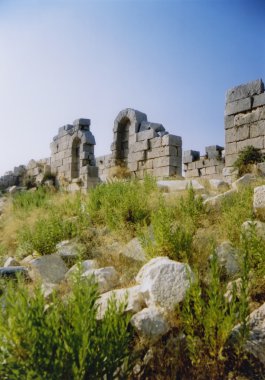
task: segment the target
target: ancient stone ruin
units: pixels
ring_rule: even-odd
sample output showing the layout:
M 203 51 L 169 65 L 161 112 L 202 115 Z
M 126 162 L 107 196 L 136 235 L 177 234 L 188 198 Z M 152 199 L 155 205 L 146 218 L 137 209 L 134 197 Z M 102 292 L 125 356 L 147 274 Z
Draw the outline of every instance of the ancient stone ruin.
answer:
M 27 166 L 22 165 L 0 177 L 0 189 L 5 189 L 14 185 L 22 186 L 27 179 L 37 183 L 42 182 L 45 176 L 52 175 L 56 178 L 56 184 L 70 191 L 81 189 L 87 189 L 100 181 L 105 180 L 114 175 L 118 168 L 122 167 L 124 174 L 141 179 L 148 174 L 160 179 L 181 176 L 182 172 L 182 141 L 181 137 L 169 134 L 161 123 L 148 122 L 146 114 L 136 110 L 128 108 L 120 112 L 114 121 L 113 134 L 113 141 L 110 154 L 95 158 L 94 153 L 95 139 L 90 130 L 90 119 L 77 119 L 70 125 L 68 124 L 60 128 L 51 145 L 51 157 L 37 161 L 31 160 Z M 205 148 L 205 154 L 201 156 L 199 151 L 193 150 L 185 151 L 183 155 L 183 170 L 186 178 L 217 178 L 229 180 L 234 176 L 233 165 L 239 153 L 245 146 L 252 145 L 265 154 L 265 95 L 263 81 L 260 79 L 228 90 L 226 95 L 225 118 L 224 122 L 225 132 L 225 149 L 217 144 Z M 260 168 L 265 174 L 265 164 L 261 163 Z
M 160 178 L 181 175 L 182 169 L 182 141 L 181 137 L 169 134 L 165 129 L 162 124 L 147 121 L 147 115 L 139 111 L 131 109 L 125 109 L 119 113 L 114 122 L 113 133 L 113 142 L 111 146 L 111 154 L 106 156 L 98 157 L 96 163 L 99 169 L 99 175 L 101 179 L 106 179 L 112 174 L 115 167 L 121 166 L 127 169 L 130 175 L 141 179 L 147 174 Z

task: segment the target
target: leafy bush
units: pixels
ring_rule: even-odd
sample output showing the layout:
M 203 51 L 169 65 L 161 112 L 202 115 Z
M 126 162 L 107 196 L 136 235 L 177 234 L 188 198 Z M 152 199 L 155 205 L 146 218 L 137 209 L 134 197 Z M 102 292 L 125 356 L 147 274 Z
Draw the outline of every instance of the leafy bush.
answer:
M 238 175 L 241 176 L 246 173 L 252 172 L 251 168 L 252 169 L 253 164 L 259 163 L 263 161 L 264 161 L 263 155 L 262 154 L 259 149 L 256 148 L 250 145 L 251 146 L 246 146 L 243 150 L 239 152 L 238 157 L 233 166 L 234 166 L 235 169 L 238 169 Z
M 91 190 L 89 194 L 88 209 L 91 218 L 94 222 L 106 224 L 111 230 L 118 230 L 126 228 L 130 228 L 134 229 L 136 224 L 146 222 L 150 217 L 152 206 L 152 193 L 156 191 L 156 187 L 155 180 L 147 176 L 142 183 L 136 180 L 110 183 L 111 184 L 102 184 Z
M 15 211 L 29 211 L 35 208 L 39 208 L 44 206 L 47 205 L 47 202 L 51 195 L 51 193 L 46 189 L 42 187 L 41 187 L 36 190 L 37 191 L 31 192 L 33 191 L 28 191 L 20 193 L 15 194 L 13 200 L 13 207 Z
M 30 379 L 47 380 L 91 380 L 121 378 L 120 374 L 123 362 L 129 357 L 129 345 L 131 337 L 128 327 L 130 316 L 124 314 L 125 303 L 117 305 L 114 299 L 110 301 L 106 314 L 101 321 L 97 321 L 97 307 L 98 291 L 93 279 L 86 281 L 78 279 L 73 285 L 72 294 L 67 300 L 62 302 L 59 296 L 55 294 L 51 304 L 47 306 L 40 288 L 35 289 L 33 294 L 25 287 L 21 285 L 15 288 L 9 284 L 1 302 L 6 306 L 0 308 L 0 377 L 4 380 Z
M 197 280 L 192 284 L 180 309 L 181 328 L 186 338 L 186 345 L 188 358 L 190 361 L 191 378 L 200 378 L 223 379 L 226 365 L 229 359 L 227 348 L 233 327 L 239 322 L 243 322 L 246 327 L 246 318 L 248 313 L 247 292 L 247 266 L 242 277 L 242 285 L 239 303 L 236 298 L 236 292 L 234 288 L 231 303 L 225 297 L 226 289 L 221 282 L 220 277 L 216 254 L 213 254 L 213 259 L 211 263 L 209 283 L 206 287 Z M 238 347 L 242 347 L 247 335 L 246 328 L 245 328 L 238 341 Z M 237 359 L 240 360 L 240 351 L 239 349 Z
M 77 235 L 77 226 L 75 221 L 70 219 L 63 220 L 60 216 L 56 215 L 55 216 L 49 215 L 49 217 L 39 219 L 32 227 L 25 226 L 18 234 L 18 241 L 20 249 L 25 253 L 31 254 L 35 250 L 41 254 L 50 254 L 54 252 L 57 243 L 63 240 L 72 238 Z

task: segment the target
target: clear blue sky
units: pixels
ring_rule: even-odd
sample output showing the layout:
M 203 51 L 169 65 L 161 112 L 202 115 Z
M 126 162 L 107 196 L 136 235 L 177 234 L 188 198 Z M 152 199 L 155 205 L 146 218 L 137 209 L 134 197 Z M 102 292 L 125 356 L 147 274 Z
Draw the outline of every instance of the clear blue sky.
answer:
M 0 174 L 21 163 L 26 163 L 32 158 L 42 158 L 50 155 L 49 145 L 58 128 L 80 117 L 91 118 L 93 132 L 96 138 L 96 155 L 108 154 L 112 140 L 113 121 L 120 110 L 129 107 L 146 112 L 150 121 L 161 122 L 171 133 L 182 136 L 184 149 L 197 149 L 203 153 L 205 145 L 224 144 L 223 118 L 225 93 L 228 88 L 259 78 L 265 79 L 265 0 L 259 0 L 160 0 L 96 0 L 92 1 L 78 0 L 0 0 Z

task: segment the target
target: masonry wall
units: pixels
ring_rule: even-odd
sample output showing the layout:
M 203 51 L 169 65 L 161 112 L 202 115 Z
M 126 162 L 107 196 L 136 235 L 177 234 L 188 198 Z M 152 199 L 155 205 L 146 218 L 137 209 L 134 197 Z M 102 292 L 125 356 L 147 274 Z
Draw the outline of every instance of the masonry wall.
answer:
M 261 152 L 265 152 L 265 98 L 264 85 L 261 79 L 236 87 L 229 90 L 226 95 L 225 118 L 225 160 L 226 170 L 224 174 L 228 176 L 231 174 L 233 164 L 237 158 L 240 151 L 247 146 L 251 145 L 261 150 Z
M 225 165 L 224 160 L 222 153 L 224 148 L 217 145 L 213 146 L 209 146 L 205 148 L 206 152 L 204 156 L 200 156 L 200 152 L 191 150 L 184 152 L 183 157 L 183 165 L 184 173 L 186 178 L 194 178 L 217 179 L 222 178 L 222 172 Z
M 99 168 L 99 175 L 101 179 L 105 179 L 109 177 L 115 167 L 124 166 L 130 175 L 142 179 L 145 174 L 153 175 L 158 178 L 170 177 L 182 174 L 182 141 L 181 137 L 169 134 L 162 124 L 149 122 L 147 119 L 147 115 L 139 111 L 131 109 L 125 109 L 119 113 L 114 122 L 113 135 L 113 142 L 111 145 L 111 154 L 106 156 L 101 156 L 96 159 L 96 163 Z

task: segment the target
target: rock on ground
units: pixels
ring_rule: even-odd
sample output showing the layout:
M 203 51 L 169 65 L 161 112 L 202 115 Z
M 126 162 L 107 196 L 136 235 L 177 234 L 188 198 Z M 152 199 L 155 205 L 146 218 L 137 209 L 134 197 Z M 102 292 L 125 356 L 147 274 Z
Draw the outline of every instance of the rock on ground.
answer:
M 67 271 L 67 267 L 61 257 L 56 254 L 50 254 L 52 255 L 47 255 L 39 257 L 30 261 L 30 269 L 29 273 L 33 281 L 34 280 L 39 280 L 44 283 L 50 283 L 54 284 L 58 283 L 64 279 Z
M 191 185 L 194 190 L 204 190 L 204 187 L 196 180 L 160 180 L 162 181 L 157 181 L 157 183 L 158 187 L 169 192 L 186 191 Z
M 253 221 L 249 220 L 250 221 L 245 221 L 242 225 L 242 231 L 246 233 L 247 237 L 248 236 L 250 235 L 252 230 L 254 230 L 253 232 L 255 231 L 258 237 L 265 239 L 265 223 L 257 220 Z
M 138 238 L 134 238 L 121 250 L 120 254 L 123 256 L 127 257 L 136 261 L 146 262 L 147 259 L 146 256 L 144 249 L 142 247 L 140 242 Z
M 109 300 L 114 297 L 118 304 L 122 302 L 126 302 L 126 306 L 125 311 L 134 314 L 138 312 L 144 308 L 145 304 L 142 296 L 140 292 L 140 287 L 139 285 L 128 288 L 112 290 L 101 295 L 97 302 L 98 306 L 98 319 L 102 319 L 107 309 Z
M 249 336 L 245 345 L 245 350 L 256 358 L 265 366 L 265 302 L 262 306 L 255 310 L 250 314 L 248 319 L 249 329 Z M 233 333 L 236 336 L 240 329 L 240 325 L 234 328 Z
M 212 190 L 228 190 L 230 188 L 228 183 L 220 179 L 209 179 L 209 183 Z
M 148 307 L 155 306 L 164 308 L 167 310 L 173 310 L 176 304 L 177 304 L 183 300 L 193 278 L 193 274 L 189 266 L 185 264 L 171 260 L 166 257 L 158 257 L 151 260 L 145 265 L 141 269 L 137 275 L 136 280 L 141 286 L 140 290 Z
M 20 266 L 20 263 L 12 257 L 8 257 L 5 262 L 4 264 L 4 268 L 5 267 Z
M 236 191 L 237 190 L 232 189 L 220 194 L 219 194 L 215 196 L 208 198 L 203 202 L 204 205 L 210 208 L 219 208 L 221 203 L 223 200 L 223 199 L 231 197 Z
M 86 277 L 93 276 L 95 277 L 95 281 L 98 283 L 99 291 L 100 293 L 104 293 L 112 289 L 119 284 L 119 276 L 117 272 L 114 267 L 107 267 L 103 268 L 85 271 L 82 275 L 82 277 Z
M 7 267 L 0 267 L 0 278 L 16 278 L 19 276 L 21 276 L 27 279 L 29 279 L 29 275 L 28 270 L 26 267 L 20 266 L 11 266 Z
M 152 343 L 156 342 L 164 335 L 168 332 L 170 328 L 168 323 L 162 313 L 158 308 L 154 307 L 150 307 L 144 309 L 133 316 L 130 322 L 137 332 L 139 336 Z
M 256 215 L 261 221 L 265 221 L 265 185 L 261 186 L 259 186 L 254 189 L 254 193 L 253 204 L 254 211 Z
M 237 252 L 236 250 L 229 241 L 226 241 L 221 244 L 216 248 L 216 252 L 218 263 L 223 273 L 229 278 L 233 277 L 234 276 L 238 273 L 239 273 L 240 269 Z
M 82 274 L 90 270 L 97 269 L 98 266 L 96 260 L 84 260 L 86 261 L 82 261 L 80 264 L 76 264 L 69 269 L 65 276 L 67 278 L 68 278 L 78 273 L 79 270 L 81 275 Z
M 238 190 L 243 187 L 249 185 L 257 180 L 257 177 L 255 175 L 248 173 L 238 179 L 234 182 L 232 184 L 232 188 L 236 190 Z

